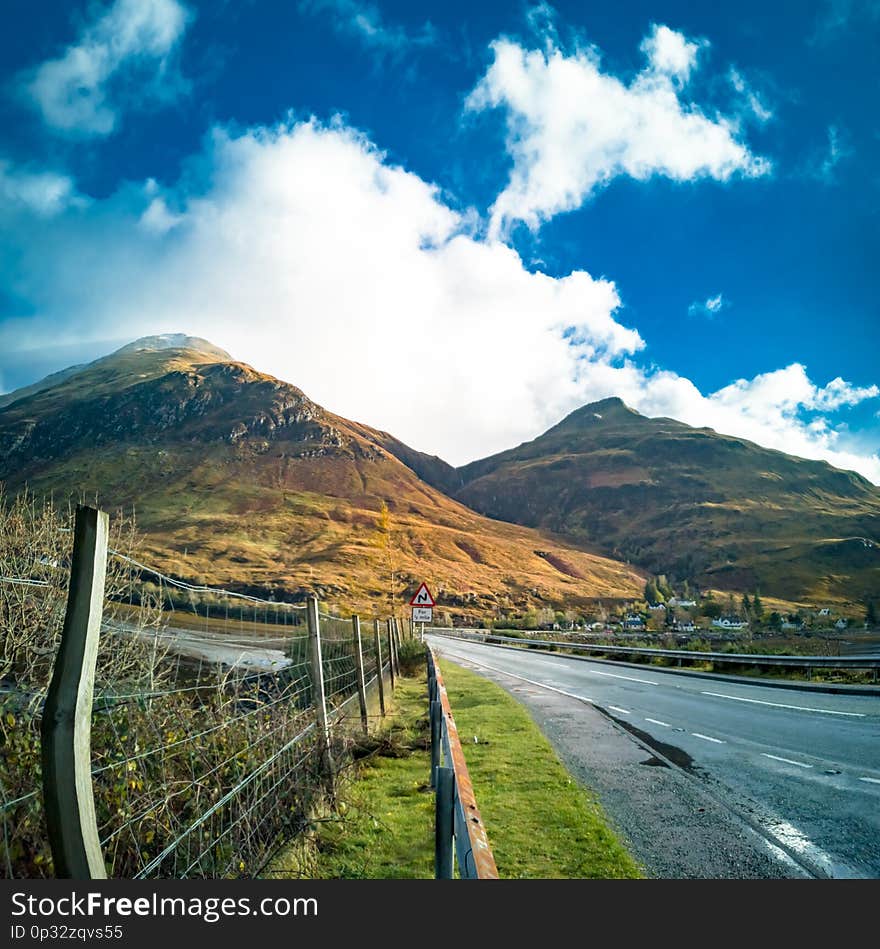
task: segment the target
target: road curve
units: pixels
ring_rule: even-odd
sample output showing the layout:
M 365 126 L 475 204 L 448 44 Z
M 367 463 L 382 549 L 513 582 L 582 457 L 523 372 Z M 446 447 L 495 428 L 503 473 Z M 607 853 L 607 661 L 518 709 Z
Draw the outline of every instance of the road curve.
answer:
M 468 662 L 510 686 L 518 682 L 594 705 L 644 746 L 652 748 L 666 763 L 675 765 L 779 849 L 781 859 L 792 859 L 811 876 L 841 878 L 880 877 L 880 697 L 818 693 L 753 684 L 682 676 L 649 665 L 636 668 L 431 636 L 427 640 L 443 655 Z

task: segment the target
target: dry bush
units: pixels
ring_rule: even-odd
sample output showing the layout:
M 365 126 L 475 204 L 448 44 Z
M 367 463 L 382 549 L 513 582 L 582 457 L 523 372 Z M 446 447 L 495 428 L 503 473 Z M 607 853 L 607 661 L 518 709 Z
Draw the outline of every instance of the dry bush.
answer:
M 154 863 L 150 876 L 249 876 L 257 873 L 281 840 L 299 833 L 324 789 L 321 759 L 309 728 L 312 721 L 307 664 L 299 663 L 279 673 L 249 674 L 186 664 L 166 653 L 159 588 L 146 582 L 131 563 L 112 553 L 108 560 L 104 615 L 97 662 L 92 733 L 93 784 L 99 832 L 110 877 L 132 877 Z M 44 825 L 41 788 L 40 719 L 63 624 L 73 540 L 74 510 L 24 494 L 12 499 L 0 494 L 0 797 L 0 877 L 51 876 L 52 862 Z M 110 549 L 138 560 L 138 537 L 133 518 L 120 515 L 111 518 Z

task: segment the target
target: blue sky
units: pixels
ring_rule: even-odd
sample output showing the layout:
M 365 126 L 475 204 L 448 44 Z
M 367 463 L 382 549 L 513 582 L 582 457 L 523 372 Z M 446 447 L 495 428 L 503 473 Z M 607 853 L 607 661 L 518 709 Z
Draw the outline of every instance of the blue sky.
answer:
M 7 391 L 143 334 L 181 331 L 205 336 L 257 367 L 295 383 L 328 408 L 391 431 L 415 447 L 463 463 L 533 437 L 582 403 L 615 394 L 648 415 L 667 415 L 856 470 L 880 484 L 880 307 L 878 297 L 880 3 L 875 0 L 717 4 L 624 1 L 613 5 L 365 2 L 354 0 L 230 3 L 135 0 L 95 3 L 8 0 L 0 57 L 0 388 Z

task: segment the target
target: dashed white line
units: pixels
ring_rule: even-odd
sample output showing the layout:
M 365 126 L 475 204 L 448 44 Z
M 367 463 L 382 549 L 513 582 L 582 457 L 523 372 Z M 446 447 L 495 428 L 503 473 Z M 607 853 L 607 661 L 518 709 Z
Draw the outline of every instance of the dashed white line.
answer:
M 767 753 L 761 753 L 762 756 L 775 760 L 793 765 L 804 768 L 812 768 L 814 765 L 782 757 Z
M 758 704 L 775 707 L 825 714 L 852 717 L 866 717 L 865 713 L 855 713 L 811 707 L 806 707 L 758 700 L 707 691 L 700 692 L 700 694 L 753 704 Z
M 482 668 L 492 671 L 535 685 L 539 687 L 590 704 L 594 704 L 591 698 L 575 694 L 522 676 L 511 672 L 493 667 L 477 661 L 468 656 L 448 652 L 446 655 L 460 659 Z M 439 652 L 443 655 L 442 648 Z
M 623 714 L 627 714 L 627 715 L 631 714 L 630 711 L 616 706 L 609 705 L 608 708 Z
M 645 718 L 645 721 L 665 727 L 671 727 L 670 724 L 662 721 L 651 718 Z
M 692 736 L 711 742 L 720 744 L 727 743 L 723 740 L 719 739 L 699 733 L 692 732 Z
M 859 780 L 870 783 L 876 784 L 880 784 L 880 779 L 878 779 L 867 777 L 860 777 Z
M 589 671 L 596 675 L 609 677 L 653 685 L 658 685 L 657 681 L 646 680 L 639 678 L 604 672 L 590 669 Z

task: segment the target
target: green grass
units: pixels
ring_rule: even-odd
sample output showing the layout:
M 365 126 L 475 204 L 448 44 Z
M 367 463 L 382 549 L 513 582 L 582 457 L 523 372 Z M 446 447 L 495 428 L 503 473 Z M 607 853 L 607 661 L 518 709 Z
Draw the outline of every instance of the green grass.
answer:
M 574 781 L 524 707 L 495 684 L 444 659 L 441 669 L 483 820 L 501 878 L 639 878 L 641 870 L 609 828 L 598 801 Z
M 434 799 L 429 787 L 430 757 L 428 751 L 426 682 L 424 674 L 418 678 L 400 678 L 394 694 L 395 715 L 377 743 L 377 752 L 358 761 L 356 779 L 345 784 L 340 795 L 345 803 L 340 807 L 339 819 L 318 824 L 317 855 L 315 878 L 432 878 L 434 866 Z
M 599 804 L 572 779 L 525 709 L 494 683 L 444 661 L 443 672 L 481 812 L 502 878 L 638 878 L 639 868 L 607 826 Z M 428 788 L 429 758 L 427 747 L 425 677 L 401 679 L 394 694 L 395 714 L 384 735 L 373 741 L 374 753 L 358 762 L 355 779 L 346 783 L 341 796 L 345 802 L 336 819 L 319 823 L 316 837 L 317 859 L 312 875 L 319 878 L 432 878 L 434 799 Z

